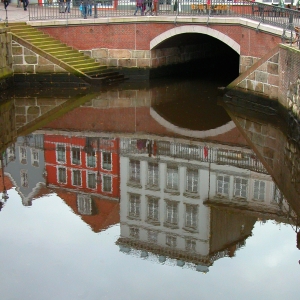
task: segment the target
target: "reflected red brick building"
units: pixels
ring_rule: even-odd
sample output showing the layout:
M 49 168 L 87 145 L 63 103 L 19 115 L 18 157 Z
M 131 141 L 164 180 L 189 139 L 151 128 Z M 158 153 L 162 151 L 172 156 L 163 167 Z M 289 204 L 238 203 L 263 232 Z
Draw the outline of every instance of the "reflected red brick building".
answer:
M 85 193 L 91 193 L 114 200 L 119 200 L 119 156 L 118 152 L 119 142 L 118 138 L 94 137 L 82 137 L 62 135 L 51 135 L 45 134 L 44 138 L 45 154 L 45 165 L 47 177 L 47 184 L 65 188 L 79 190 Z

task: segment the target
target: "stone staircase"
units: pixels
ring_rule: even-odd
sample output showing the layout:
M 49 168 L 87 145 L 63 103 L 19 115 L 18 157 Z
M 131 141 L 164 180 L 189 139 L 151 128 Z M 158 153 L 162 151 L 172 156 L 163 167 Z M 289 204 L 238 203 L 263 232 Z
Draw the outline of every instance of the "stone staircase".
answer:
M 10 30 L 13 36 L 13 40 L 25 47 L 47 59 L 51 62 L 58 65 L 67 71 L 81 78 L 85 81 L 93 85 L 106 84 L 125 80 L 124 76 L 117 71 L 104 65 L 101 65 L 91 58 L 76 50 L 71 47 L 66 45 L 46 34 L 25 23 L 9 23 Z

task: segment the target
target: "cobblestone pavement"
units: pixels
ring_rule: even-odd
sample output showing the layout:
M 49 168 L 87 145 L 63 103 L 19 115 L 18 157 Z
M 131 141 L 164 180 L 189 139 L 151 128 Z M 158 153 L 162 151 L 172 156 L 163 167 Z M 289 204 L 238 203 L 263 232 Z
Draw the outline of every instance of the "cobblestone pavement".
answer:
M 17 6 L 16 4 L 9 4 L 9 6 L 8 6 L 6 11 L 4 8 L 4 4 L 2 3 L 0 3 L 0 24 L 4 22 L 5 23 L 7 17 L 8 22 L 24 22 L 29 21 L 29 12 L 24 10 L 22 6 L 18 7 Z

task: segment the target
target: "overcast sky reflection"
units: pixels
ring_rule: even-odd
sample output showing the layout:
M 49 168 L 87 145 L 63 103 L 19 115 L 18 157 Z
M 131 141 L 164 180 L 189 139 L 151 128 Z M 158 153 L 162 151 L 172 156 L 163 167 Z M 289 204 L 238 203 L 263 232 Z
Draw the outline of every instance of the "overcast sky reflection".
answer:
M 298 299 L 300 290 L 298 281 L 300 268 L 298 263 L 300 253 L 296 246 L 296 236 L 291 226 L 285 225 L 277 225 L 270 220 L 264 224 L 256 223 L 252 236 L 247 239 L 246 246 L 239 250 L 233 258 L 223 258 L 216 261 L 206 275 L 190 269 L 161 264 L 122 253 L 116 243 L 120 233 L 120 225 L 115 225 L 100 233 L 94 233 L 59 197 L 54 194 L 36 200 L 31 208 L 24 207 L 16 190 L 12 189 L 9 192 L 9 200 L 1 212 L 0 225 L 0 239 L 2 255 L 0 264 L 1 268 L 0 282 L 2 299 L 73 299 L 268 299 Z

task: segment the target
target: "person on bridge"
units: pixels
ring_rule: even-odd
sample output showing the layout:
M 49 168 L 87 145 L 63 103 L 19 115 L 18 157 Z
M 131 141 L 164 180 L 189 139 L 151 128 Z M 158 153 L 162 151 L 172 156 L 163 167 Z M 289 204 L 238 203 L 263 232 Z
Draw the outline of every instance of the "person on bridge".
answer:
M 90 0 L 83 0 L 82 3 L 82 12 L 84 19 L 87 19 L 88 12 L 88 8 L 91 7 L 91 3 L 92 4 Z
M 152 4 L 152 0 L 146 0 L 147 2 L 147 6 L 148 8 L 146 12 L 145 11 L 145 15 L 147 15 L 148 11 L 151 16 L 152 14 L 152 9 L 153 11 Z
M 141 11 L 141 15 L 144 15 L 144 0 L 136 0 L 136 9 L 134 14 L 135 16 L 139 9 Z
M 5 10 L 6 10 L 10 2 L 10 0 L 4 0 L 4 6 Z
M 27 7 L 29 3 L 29 2 L 30 1 L 26 0 L 21 1 L 23 0 L 20 1 L 24 3 L 23 4 L 24 11 L 27 11 Z
M 65 13 L 70 13 L 70 6 L 71 0 L 66 0 L 66 4 Z
M 159 3 L 157 2 L 160 0 L 153 0 L 153 12 L 157 17 L 158 11 L 158 7 Z

